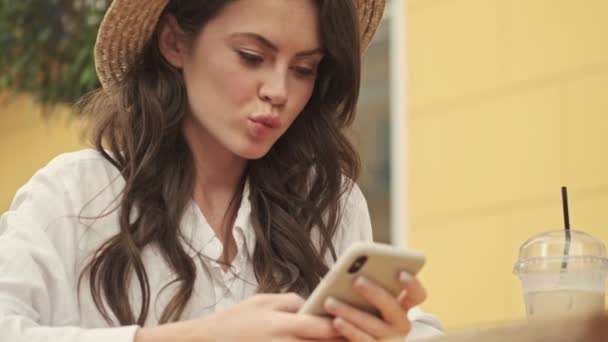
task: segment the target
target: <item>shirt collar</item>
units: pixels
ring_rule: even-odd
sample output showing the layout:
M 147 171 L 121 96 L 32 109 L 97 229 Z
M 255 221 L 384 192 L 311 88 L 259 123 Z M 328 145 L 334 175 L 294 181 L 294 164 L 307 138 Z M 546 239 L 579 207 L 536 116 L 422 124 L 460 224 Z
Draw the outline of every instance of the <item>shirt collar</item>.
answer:
M 234 224 L 235 233 L 243 236 L 246 249 L 248 256 L 252 258 L 256 243 L 256 238 L 252 222 L 251 215 L 252 213 L 250 195 L 250 185 L 249 180 L 247 177 L 243 190 L 241 201 Z
M 188 242 L 192 246 L 194 254 L 198 251 L 204 254 L 207 245 L 213 241 L 217 236 L 198 207 L 195 202 L 191 200 L 182 221 L 182 231 Z M 249 179 L 247 179 L 244 186 L 242 196 L 234 223 L 233 234 L 235 237 L 239 249 L 244 248 L 242 252 L 246 252 L 248 257 L 252 257 L 255 249 L 256 239 L 251 217 L 251 208 Z M 207 255 L 213 258 L 215 255 Z

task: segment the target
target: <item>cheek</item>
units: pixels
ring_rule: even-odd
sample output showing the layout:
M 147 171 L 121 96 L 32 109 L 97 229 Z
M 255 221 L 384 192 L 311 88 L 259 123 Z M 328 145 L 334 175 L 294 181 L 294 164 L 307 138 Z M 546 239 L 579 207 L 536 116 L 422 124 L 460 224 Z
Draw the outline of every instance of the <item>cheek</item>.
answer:
M 242 70 L 224 70 L 227 71 L 219 75 L 214 80 L 217 87 L 217 96 L 221 97 L 219 101 L 223 100 L 228 102 L 232 105 L 242 105 L 251 102 L 252 97 L 256 97 L 256 87 L 255 83 L 251 77 L 244 77 Z
M 187 80 L 191 100 L 199 110 L 208 110 L 223 115 L 240 111 L 244 105 L 251 101 L 252 96 L 256 96 L 256 87 L 255 83 L 251 77 L 244 77 L 243 72 L 240 68 L 232 63 L 226 63 L 226 55 L 212 55 L 206 58 L 200 58 L 197 63 L 194 62 L 189 65 L 190 68 L 184 70 Z
M 292 121 L 301 113 L 306 105 L 310 99 L 314 89 L 314 84 L 311 85 L 307 84 L 300 84 L 295 87 L 296 91 L 293 92 L 293 95 L 290 108 L 290 114 Z

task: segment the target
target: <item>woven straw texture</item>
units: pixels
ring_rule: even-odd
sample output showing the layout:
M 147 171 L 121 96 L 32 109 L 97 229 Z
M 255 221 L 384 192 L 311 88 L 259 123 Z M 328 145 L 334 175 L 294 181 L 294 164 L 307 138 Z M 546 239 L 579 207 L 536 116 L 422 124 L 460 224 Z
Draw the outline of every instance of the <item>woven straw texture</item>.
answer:
M 107 89 L 113 85 L 120 82 L 123 76 L 152 35 L 162 12 L 169 0 L 114 0 L 104 17 L 98 33 L 95 49 L 95 64 L 98 77 L 103 87 Z M 368 46 L 382 18 L 386 0 L 353 0 L 358 10 L 361 33 L 361 46 L 364 51 Z

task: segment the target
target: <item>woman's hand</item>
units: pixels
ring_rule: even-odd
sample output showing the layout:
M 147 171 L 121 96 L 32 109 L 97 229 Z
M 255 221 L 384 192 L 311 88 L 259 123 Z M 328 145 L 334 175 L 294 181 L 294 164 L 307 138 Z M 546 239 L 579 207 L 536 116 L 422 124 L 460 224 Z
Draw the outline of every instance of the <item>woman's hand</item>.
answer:
M 134 342 L 179 341 L 189 342 L 206 341 L 337 341 L 342 340 L 339 333 L 332 325 L 331 319 L 312 316 L 294 314 L 305 301 L 296 294 L 264 294 L 254 296 L 226 309 L 200 319 L 168 324 L 150 328 L 139 328 Z
M 328 299 L 324 304 L 326 311 L 334 316 L 333 325 L 339 333 L 350 341 L 365 342 L 395 337 L 404 337 L 411 331 L 411 324 L 407 316 L 408 310 L 426 300 L 426 293 L 423 287 L 417 279 L 402 271 L 399 278 L 403 291 L 396 297 L 364 277 L 357 277 L 353 285 L 354 289 L 380 312 L 381 317 L 375 316 L 332 298 Z

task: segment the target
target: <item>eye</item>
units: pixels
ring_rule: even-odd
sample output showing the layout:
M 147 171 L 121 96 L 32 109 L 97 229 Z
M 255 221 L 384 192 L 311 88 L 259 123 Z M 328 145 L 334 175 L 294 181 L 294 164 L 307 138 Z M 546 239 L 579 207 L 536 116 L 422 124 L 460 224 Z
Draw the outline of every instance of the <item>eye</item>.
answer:
M 255 65 L 259 64 L 264 61 L 263 57 L 262 57 L 258 55 L 239 50 L 236 52 L 240 55 L 241 60 L 248 64 Z
M 313 68 L 297 66 L 292 68 L 299 76 L 306 77 L 315 77 L 317 72 L 316 69 L 317 68 Z

